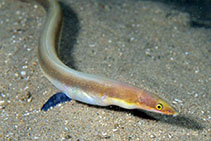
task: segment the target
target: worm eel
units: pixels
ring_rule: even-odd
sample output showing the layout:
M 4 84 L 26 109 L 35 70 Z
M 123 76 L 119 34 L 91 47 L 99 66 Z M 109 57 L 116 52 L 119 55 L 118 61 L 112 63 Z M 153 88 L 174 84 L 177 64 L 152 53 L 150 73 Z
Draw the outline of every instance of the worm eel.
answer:
M 163 114 L 176 116 L 178 114 L 174 108 L 169 104 L 165 101 L 157 96 L 146 91 L 124 83 L 112 80 L 102 77 L 94 75 L 88 74 L 74 70 L 65 65 L 59 58 L 57 54 L 57 42 L 59 42 L 60 32 L 62 24 L 62 20 L 63 16 L 59 3 L 55 0 L 36 0 L 44 7 L 47 12 L 47 16 L 41 36 L 40 40 L 40 44 L 38 48 L 38 54 L 40 67 L 44 74 L 51 83 L 56 87 L 63 92 L 69 97 L 74 100 L 93 105 L 103 106 L 114 105 L 127 109 L 137 109 L 149 111 Z

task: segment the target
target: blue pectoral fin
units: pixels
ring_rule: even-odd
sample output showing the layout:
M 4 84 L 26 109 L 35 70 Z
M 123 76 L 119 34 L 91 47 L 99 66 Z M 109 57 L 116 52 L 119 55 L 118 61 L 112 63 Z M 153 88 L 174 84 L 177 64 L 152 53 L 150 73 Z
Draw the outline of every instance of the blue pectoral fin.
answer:
M 46 103 L 42 106 L 41 110 L 47 111 L 49 108 L 54 107 L 59 104 L 62 103 L 66 102 L 67 101 L 71 101 L 71 100 L 65 93 L 59 92 L 50 97 Z

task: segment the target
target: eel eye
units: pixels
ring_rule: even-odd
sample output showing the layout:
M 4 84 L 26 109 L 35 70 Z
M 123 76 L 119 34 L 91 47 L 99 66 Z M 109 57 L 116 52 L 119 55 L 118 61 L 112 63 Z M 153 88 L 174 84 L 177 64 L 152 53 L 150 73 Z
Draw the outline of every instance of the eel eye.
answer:
M 163 109 L 163 105 L 160 103 L 159 103 L 156 105 L 156 109 L 159 110 L 159 111 Z

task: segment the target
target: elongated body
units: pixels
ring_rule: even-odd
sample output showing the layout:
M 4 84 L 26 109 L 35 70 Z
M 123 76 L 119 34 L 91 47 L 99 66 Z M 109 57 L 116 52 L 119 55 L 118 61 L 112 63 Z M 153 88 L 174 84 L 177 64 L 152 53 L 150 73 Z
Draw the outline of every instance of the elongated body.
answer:
M 160 98 L 144 90 L 128 85 L 124 83 L 97 76 L 84 73 L 74 70 L 63 64 L 61 60 L 58 58 L 57 51 L 58 40 L 62 22 L 62 13 L 59 5 L 56 0 L 36 0 L 43 5 L 47 12 L 47 17 L 41 36 L 40 41 L 40 45 L 38 49 L 39 62 L 42 70 L 46 76 L 52 84 L 71 98 L 88 104 L 96 105 L 100 106 L 115 105 L 128 109 L 139 109 L 156 112 L 169 115 L 177 115 L 177 112 L 166 102 Z

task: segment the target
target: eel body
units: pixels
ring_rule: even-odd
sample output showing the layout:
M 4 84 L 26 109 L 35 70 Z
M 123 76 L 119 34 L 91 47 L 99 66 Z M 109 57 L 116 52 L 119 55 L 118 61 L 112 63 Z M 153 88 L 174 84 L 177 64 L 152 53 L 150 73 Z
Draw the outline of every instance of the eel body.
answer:
M 59 3 L 55 0 L 36 0 L 44 7 L 47 13 L 46 20 L 42 32 L 40 40 L 40 44 L 38 48 L 38 54 L 40 67 L 44 74 L 51 83 L 56 87 L 63 92 L 72 99 L 85 103 L 93 105 L 103 106 L 114 105 L 124 108 L 129 109 L 137 109 L 155 112 L 167 115 L 176 115 L 178 114 L 174 108 L 169 104 L 165 101 L 159 97 L 146 91 L 130 85 L 120 82 L 112 80 L 102 77 L 94 75 L 88 74 L 74 70 L 65 65 L 58 57 L 57 50 L 62 22 L 63 15 Z

